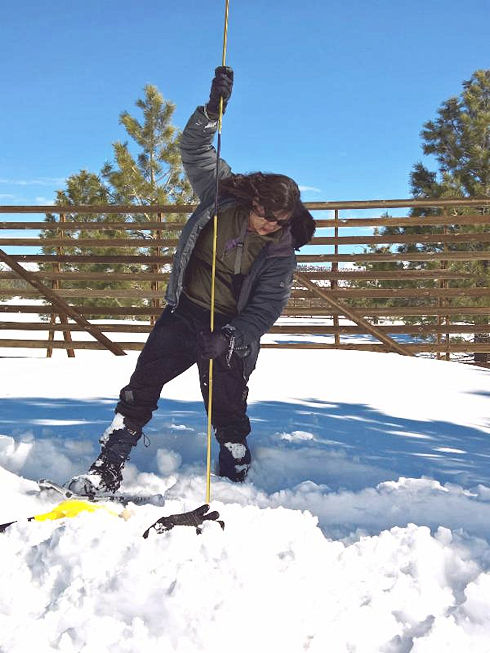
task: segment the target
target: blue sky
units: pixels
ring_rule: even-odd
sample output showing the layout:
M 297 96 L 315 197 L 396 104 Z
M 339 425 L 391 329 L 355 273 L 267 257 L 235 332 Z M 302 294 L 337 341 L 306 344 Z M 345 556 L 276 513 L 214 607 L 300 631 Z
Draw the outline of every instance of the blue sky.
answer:
M 461 92 L 461 83 L 477 69 L 489 66 L 488 30 L 490 2 L 486 0 L 390 0 L 352 1 L 231 0 L 227 63 L 235 69 L 235 89 L 223 125 L 223 154 L 236 171 L 266 170 L 289 174 L 306 188 L 303 198 L 310 201 L 380 199 L 409 197 L 409 170 L 422 156 L 419 133 L 425 121 L 434 117 L 442 101 Z M 123 109 L 138 115 L 134 104 L 148 82 L 157 86 L 166 98 L 177 104 L 173 123 L 182 128 L 195 106 L 207 100 L 213 69 L 221 60 L 224 0 L 83 0 L 19 0 L 3 4 L 1 11 L 0 69 L 2 118 L 0 125 L 0 204 L 51 204 L 65 177 L 84 168 L 96 173 L 112 155 L 111 143 L 125 138 L 117 119 Z

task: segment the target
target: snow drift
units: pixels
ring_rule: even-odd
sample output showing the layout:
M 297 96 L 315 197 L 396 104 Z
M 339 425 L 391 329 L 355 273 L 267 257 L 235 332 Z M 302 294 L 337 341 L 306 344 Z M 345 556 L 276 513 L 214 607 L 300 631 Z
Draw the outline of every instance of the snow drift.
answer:
M 165 388 L 159 411 L 146 430 L 152 446 L 139 446 L 126 469 L 124 487 L 135 492 L 164 492 L 166 506 L 132 506 L 127 520 L 102 511 L 53 522 L 26 522 L 28 516 L 49 510 L 57 501 L 51 494 L 39 494 L 34 479 L 47 475 L 60 482 L 85 468 L 97 452 L 97 439 L 111 420 L 115 396 L 134 366 L 134 354 L 121 359 L 98 352 L 85 352 L 73 359 L 4 359 L 0 421 L 0 484 L 3 494 L 0 521 L 21 520 L 0 536 L 3 567 L 0 589 L 0 651 L 20 653 L 26 650 L 76 652 L 237 651 L 261 650 L 375 653 L 490 651 L 490 570 L 489 371 L 457 364 L 361 352 L 265 350 L 251 381 L 250 408 L 253 464 L 248 482 L 238 485 L 213 477 L 212 504 L 227 524 L 224 531 L 209 522 L 200 536 L 186 526 L 143 540 L 142 532 L 160 516 L 198 507 L 205 496 L 205 418 L 193 369 Z

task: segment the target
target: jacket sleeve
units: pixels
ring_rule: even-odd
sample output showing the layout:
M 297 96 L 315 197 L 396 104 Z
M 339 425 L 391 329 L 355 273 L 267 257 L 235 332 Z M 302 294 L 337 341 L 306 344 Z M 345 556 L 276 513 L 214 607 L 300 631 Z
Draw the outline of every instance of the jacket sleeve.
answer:
M 205 115 L 203 107 L 198 107 L 187 122 L 180 139 L 180 151 L 184 168 L 195 194 L 203 201 L 210 193 L 214 192 L 216 180 L 215 176 L 217 155 L 216 151 L 212 143 L 218 126 L 218 121 L 209 119 Z M 231 175 L 231 168 L 224 160 L 220 159 L 218 171 L 219 179 Z
M 230 325 L 234 330 L 237 349 L 247 347 L 251 342 L 259 340 L 262 335 L 269 331 L 272 326 L 280 316 L 290 296 L 293 279 L 294 264 L 286 266 L 280 266 L 272 265 L 260 275 L 245 307 L 241 313 L 230 321 Z

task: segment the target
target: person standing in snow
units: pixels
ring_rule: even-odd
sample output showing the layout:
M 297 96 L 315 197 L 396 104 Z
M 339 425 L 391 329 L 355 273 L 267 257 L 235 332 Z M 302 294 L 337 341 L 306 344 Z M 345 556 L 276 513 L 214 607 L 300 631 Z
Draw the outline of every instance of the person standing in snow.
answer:
M 220 158 L 218 166 L 218 225 L 215 288 L 215 329 L 210 331 L 210 306 L 217 153 L 212 144 L 218 124 L 219 104 L 223 97 L 223 112 L 230 98 L 233 84 L 233 70 L 228 67 L 217 67 L 208 103 L 197 108 L 189 120 L 181 136 L 180 147 L 183 165 L 200 204 L 184 226 L 176 252 L 166 294 L 166 307 L 154 327 L 141 353 L 128 385 L 122 388 L 114 420 L 101 439 L 101 452 L 86 474 L 75 476 L 68 484 L 69 490 L 85 495 L 117 491 L 122 481 L 122 470 L 131 450 L 138 442 L 157 405 L 163 385 L 197 363 L 204 402 L 208 402 L 209 360 L 214 358 L 212 423 L 219 446 L 219 475 L 236 482 L 244 480 L 252 461 L 246 438 L 251 431 L 247 411 L 248 380 L 256 364 L 262 335 L 266 333 L 281 314 L 289 298 L 296 261 L 294 252 L 310 240 L 315 230 L 314 220 L 301 201 L 298 185 L 286 175 L 264 173 L 234 174 L 226 162 Z

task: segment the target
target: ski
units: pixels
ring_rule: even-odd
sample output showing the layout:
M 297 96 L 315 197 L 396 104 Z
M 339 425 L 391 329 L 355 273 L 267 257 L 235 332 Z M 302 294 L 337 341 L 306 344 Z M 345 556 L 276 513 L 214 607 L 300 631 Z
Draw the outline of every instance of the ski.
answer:
M 37 482 L 39 487 L 40 491 L 53 491 L 59 494 L 66 500 L 70 499 L 95 502 L 115 502 L 124 505 L 131 503 L 138 505 L 142 505 L 149 504 L 159 506 L 163 506 L 165 502 L 163 494 L 141 495 L 128 493 L 100 494 L 89 496 L 78 495 L 69 490 L 65 487 L 58 484 L 48 479 L 42 479 Z
M 85 511 L 90 513 L 104 509 L 114 516 L 118 516 L 110 507 L 102 503 L 95 503 L 87 500 L 71 499 L 65 499 L 51 510 L 49 512 L 27 517 L 25 521 L 30 522 L 35 521 L 58 520 L 58 519 L 75 517 L 80 513 Z M 19 519 L 0 525 L 0 533 L 5 532 L 11 526 L 19 522 Z

